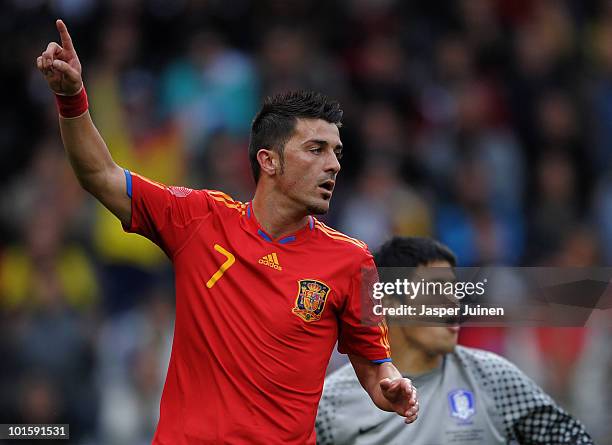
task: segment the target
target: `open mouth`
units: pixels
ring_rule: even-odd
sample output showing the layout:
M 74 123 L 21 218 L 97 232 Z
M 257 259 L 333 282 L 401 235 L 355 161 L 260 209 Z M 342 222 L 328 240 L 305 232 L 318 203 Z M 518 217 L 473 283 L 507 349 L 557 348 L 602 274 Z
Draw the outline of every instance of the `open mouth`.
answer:
M 319 187 L 331 193 L 333 191 L 335 184 L 336 183 L 332 180 L 329 180 L 319 184 Z

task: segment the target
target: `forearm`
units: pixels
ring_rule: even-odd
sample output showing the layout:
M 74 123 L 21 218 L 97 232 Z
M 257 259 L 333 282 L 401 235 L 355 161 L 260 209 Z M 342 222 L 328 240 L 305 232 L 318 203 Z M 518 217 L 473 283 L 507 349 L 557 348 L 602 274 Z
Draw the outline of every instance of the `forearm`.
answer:
M 387 411 L 395 411 L 391 404 L 383 394 L 379 383 L 386 378 L 392 380 L 403 377 L 392 363 L 387 362 L 375 364 L 364 358 L 356 355 L 349 354 L 349 357 L 361 384 L 364 389 L 378 408 Z
M 88 111 L 81 116 L 74 118 L 67 118 L 59 117 L 60 130 L 65 149 L 73 169 L 81 185 L 86 189 L 93 193 L 105 179 L 107 173 L 117 167 L 106 145 L 95 126 Z

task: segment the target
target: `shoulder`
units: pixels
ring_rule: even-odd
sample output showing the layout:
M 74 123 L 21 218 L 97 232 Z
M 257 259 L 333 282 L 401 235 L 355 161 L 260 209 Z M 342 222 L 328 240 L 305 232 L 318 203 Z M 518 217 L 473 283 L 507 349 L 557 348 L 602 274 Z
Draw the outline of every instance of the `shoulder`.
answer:
M 493 364 L 511 364 L 508 360 L 495 353 L 481 349 L 474 348 L 463 346 L 458 345 L 456 348 L 455 353 L 460 360 L 474 363 Z
M 503 375 L 511 374 L 523 377 L 527 379 L 527 377 L 518 367 L 508 360 L 492 352 L 474 348 L 470 348 L 462 346 L 456 346 L 455 355 L 460 362 L 479 377 L 487 380 L 496 379 Z
M 356 238 L 351 237 L 337 230 L 330 227 L 324 223 L 313 217 L 313 229 L 321 239 L 336 249 L 350 254 L 357 255 L 365 260 L 372 257 L 369 251 L 366 243 Z
M 534 382 L 516 366 L 507 360 L 493 353 L 476 349 L 458 347 L 455 355 L 458 359 L 463 360 L 466 367 L 491 396 L 496 409 L 502 420 L 505 428 L 506 436 L 509 440 L 520 439 L 521 443 L 553 444 L 593 444 L 592 440 L 580 422 L 573 418 Z
M 217 214 L 221 219 L 237 217 L 239 218 L 246 214 L 247 207 L 245 203 L 235 200 L 230 196 L 223 192 L 215 190 L 203 189 L 198 190 L 180 186 L 166 186 L 165 188 L 171 196 L 171 200 L 173 212 L 178 215 L 182 215 L 184 220 L 203 218 L 211 214 Z
M 518 411 L 509 412 L 518 404 L 523 404 L 526 409 L 532 409 L 538 406 L 556 406 L 555 402 L 529 377 L 515 365 L 506 359 L 494 353 L 472 348 L 458 347 L 456 355 L 466 369 L 479 383 L 483 389 L 491 395 L 496 406 L 503 412 L 513 418 L 517 415 Z
M 227 211 L 230 213 L 235 213 L 241 216 L 246 214 L 247 209 L 247 204 L 240 201 L 235 200 L 227 194 L 221 191 L 205 189 L 197 190 L 196 192 L 207 199 L 210 203 L 211 207 L 223 211 Z

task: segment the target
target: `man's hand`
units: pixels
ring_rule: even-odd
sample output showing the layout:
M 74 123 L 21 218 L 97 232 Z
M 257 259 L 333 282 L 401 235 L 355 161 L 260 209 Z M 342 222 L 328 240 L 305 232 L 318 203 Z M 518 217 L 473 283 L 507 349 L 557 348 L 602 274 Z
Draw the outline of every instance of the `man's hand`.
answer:
M 37 67 L 44 75 L 50 87 L 56 94 L 61 95 L 70 96 L 79 93 L 83 86 L 81 73 L 82 69 L 70 36 L 66 27 L 62 20 L 57 20 L 56 24 L 61 40 L 61 46 L 54 42 L 50 42 L 44 52 L 37 59 Z
M 415 421 L 418 415 L 419 406 L 418 402 L 416 389 L 408 378 L 398 378 L 394 379 L 386 378 L 379 382 L 382 395 L 386 398 L 390 405 L 397 414 L 406 417 L 405 423 L 409 424 Z
M 377 364 L 360 356 L 349 354 L 349 357 L 359 381 L 363 387 L 370 396 L 375 405 L 382 410 L 394 412 L 406 418 L 404 423 L 411 423 L 416 420 L 419 408 L 416 391 L 410 380 L 402 377 L 400 373 L 391 362 L 386 362 Z

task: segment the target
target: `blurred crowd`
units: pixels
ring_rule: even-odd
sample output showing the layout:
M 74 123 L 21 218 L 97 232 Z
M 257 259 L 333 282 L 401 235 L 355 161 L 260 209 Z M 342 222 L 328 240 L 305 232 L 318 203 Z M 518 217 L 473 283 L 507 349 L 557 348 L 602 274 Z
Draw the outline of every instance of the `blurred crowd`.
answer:
M 497 265 L 586 267 L 612 264 L 612 72 L 612 2 L 569 0 L 475 0 L 410 2 L 397 0 L 174 0 L 8 0 L 0 17 L 0 66 L 5 104 L 0 110 L 0 301 L 0 423 L 69 423 L 74 444 L 148 444 L 154 429 L 173 331 L 173 285 L 170 264 L 157 247 L 135 235 L 124 234 L 118 220 L 79 188 L 62 149 L 53 97 L 33 62 L 51 40 L 59 41 L 53 21 L 60 16 L 65 20 L 82 63 L 92 116 L 118 164 L 163 183 L 222 190 L 240 200 L 249 200 L 254 190 L 247 154 L 249 125 L 264 96 L 289 89 L 316 89 L 341 101 L 345 114 L 341 136 L 346 150 L 328 224 L 376 248 L 392 234 L 432 236 L 452 247 L 461 266 Z M 612 443 L 612 356 L 610 323 L 598 322 L 595 312 L 588 329 L 550 329 L 467 328 L 460 341 L 497 352 L 512 359 L 583 422 L 600 443 Z

